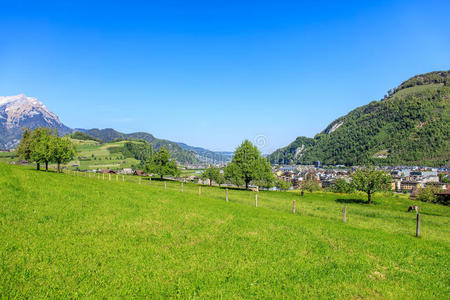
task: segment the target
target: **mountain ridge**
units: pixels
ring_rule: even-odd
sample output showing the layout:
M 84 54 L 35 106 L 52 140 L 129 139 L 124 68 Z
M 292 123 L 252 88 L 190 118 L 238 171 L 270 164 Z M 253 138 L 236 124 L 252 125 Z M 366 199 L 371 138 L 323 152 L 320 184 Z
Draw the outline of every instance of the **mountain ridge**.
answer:
M 175 159 L 181 163 L 197 163 L 211 161 L 210 157 L 215 157 L 217 162 L 221 160 L 216 158 L 226 159 L 221 154 L 199 147 L 195 147 L 185 144 L 157 138 L 151 134 L 145 132 L 123 133 L 110 128 L 100 129 L 96 128 L 88 129 L 78 128 L 72 129 L 62 123 L 57 115 L 51 112 L 41 101 L 36 98 L 27 96 L 23 94 L 9 96 L 0 96 L 0 149 L 13 149 L 19 144 L 22 133 L 22 128 L 28 128 L 33 129 L 37 127 L 42 127 L 56 129 L 60 135 L 70 134 L 79 131 L 106 142 L 118 139 L 144 140 L 150 143 L 153 147 L 157 149 L 163 146 L 167 148 Z

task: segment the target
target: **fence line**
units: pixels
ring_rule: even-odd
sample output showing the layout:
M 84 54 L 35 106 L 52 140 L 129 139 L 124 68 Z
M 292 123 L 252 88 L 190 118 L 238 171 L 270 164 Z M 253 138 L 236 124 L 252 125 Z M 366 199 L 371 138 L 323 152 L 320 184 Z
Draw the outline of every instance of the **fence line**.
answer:
M 205 196 L 211 198 L 228 202 L 233 199 L 233 193 L 240 193 L 236 198 L 235 202 L 240 203 L 247 203 L 247 205 L 251 205 L 251 198 L 247 198 L 246 193 L 249 197 L 254 194 L 254 206 L 257 207 L 262 204 L 262 207 L 271 208 L 277 210 L 285 211 L 284 209 L 280 209 L 280 206 L 274 206 L 273 202 L 278 201 L 269 197 L 263 197 L 258 200 L 258 192 L 254 192 L 246 190 L 236 189 L 231 189 L 230 193 L 228 187 L 221 187 L 213 186 L 213 187 L 194 183 L 185 185 L 184 183 L 177 180 L 165 180 L 161 181 L 157 180 L 153 181 L 156 184 L 152 184 L 152 177 L 145 177 L 130 175 L 122 175 L 122 182 L 125 183 L 125 177 L 128 177 L 128 182 L 133 184 L 134 183 L 141 184 L 143 179 L 148 181 L 148 185 L 152 186 L 152 188 L 170 191 L 174 191 L 191 193 L 195 193 L 195 186 L 198 185 L 198 196 Z M 421 222 L 421 216 L 418 212 L 416 219 L 416 229 L 415 236 L 420 238 Z M 347 205 L 342 206 L 342 220 L 345 224 L 348 221 L 347 216 Z M 293 199 L 291 210 L 293 214 L 297 214 L 297 206 L 296 199 Z M 84 177 L 100 179 L 100 173 L 95 174 L 91 177 L 90 172 L 85 172 Z M 78 171 L 68 171 L 67 174 L 77 177 L 84 176 Z M 303 212 L 299 213 L 316 217 L 324 217 L 323 215 L 317 214 L 311 214 L 311 208 L 309 213 Z M 102 173 L 102 179 L 105 180 L 105 173 Z M 109 172 L 108 177 L 109 181 L 111 181 L 111 175 Z M 116 174 L 116 182 L 118 182 L 118 174 Z M 302 194 L 294 194 L 296 198 Z M 336 219 L 327 216 L 328 219 Z M 260 194 L 264 196 L 268 194 Z

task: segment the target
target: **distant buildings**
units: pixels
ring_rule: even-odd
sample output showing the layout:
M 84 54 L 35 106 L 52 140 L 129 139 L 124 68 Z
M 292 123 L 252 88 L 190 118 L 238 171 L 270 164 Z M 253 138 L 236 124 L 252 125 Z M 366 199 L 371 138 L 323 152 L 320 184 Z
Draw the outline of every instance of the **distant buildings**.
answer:
M 335 180 L 340 178 L 350 182 L 352 171 L 360 167 L 346 168 L 342 166 L 328 167 L 321 167 L 319 161 L 315 161 L 313 165 L 308 166 L 300 165 L 293 165 L 273 167 L 273 172 L 277 178 L 291 183 L 294 188 L 300 188 L 302 180 L 314 180 L 323 188 L 329 187 L 333 185 Z M 449 168 L 444 168 L 440 169 L 424 167 L 391 167 L 387 166 L 382 168 L 391 174 L 393 180 L 392 185 L 392 190 L 396 192 L 407 193 L 412 193 L 418 189 L 426 187 L 428 185 L 432 185 L 437 187 L 444 192 L 450 190 L 449 185 L 440 181 L 439 175 L 449 178 Z

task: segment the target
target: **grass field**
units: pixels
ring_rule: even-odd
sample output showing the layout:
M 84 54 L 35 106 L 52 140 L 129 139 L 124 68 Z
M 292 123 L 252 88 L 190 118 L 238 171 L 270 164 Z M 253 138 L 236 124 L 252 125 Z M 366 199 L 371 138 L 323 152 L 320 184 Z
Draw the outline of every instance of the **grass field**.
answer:
M 125 141 L 107 143 L 101 144 L 94 141 L 86 141 L 72 140 L 76 147 L 77 152 L 75 160 L 67 164 L 69 166 L 77 165 L 79 167 L 71 167 L 72 170 L 78 168 L 84 170 L 88 170 L 106 168 L 116 169 L 129 168 L 133 165 L 138 165 L 139 161 L 133 158 L 126 158 L 120 153 L 111 153 L 110 148 L 119 148 L 124 146 Z
M 34 171 L 28 168 L 0 164 L 0 297 L 5 298 L 79 298 L 120 297 L 227 298 L 375 298 L 448 299 L 450 295 L 449 269 L 450 265 L 450 211 L 448 207 L 422 203 L 422 237 L 415 238 L 415 214 L 406 212 L 406 207 L 414 202 L 400 196 L 376 195 L 374 205 L 360 203 L 361 195 L 343 195 L 328 193 L 306 194 L 303 198 L 294 192 L 258 192 L 258 208 L 255 208 L 255 192 L 230 189 L 227 204 L 224 189 L 204 186 L 198 196 L 198 185 L 184 184 L 182 193 L 180 182 L 166 182 L 167 190 L 161 181 L 142 181 L 140 186 L 136 177 L 114 177 L 87 177 Z M 348 209 L 348 223 L 342 223 L 342 209 L 345 204 Z M 297 202 L 296 215 L 291 212 L 293 199 Z

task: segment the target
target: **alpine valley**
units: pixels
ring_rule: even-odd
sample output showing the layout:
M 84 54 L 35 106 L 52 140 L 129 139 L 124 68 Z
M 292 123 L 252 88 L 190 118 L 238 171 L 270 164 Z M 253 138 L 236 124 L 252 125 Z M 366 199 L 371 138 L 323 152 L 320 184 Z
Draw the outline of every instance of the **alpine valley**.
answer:
M 226 162 L 230 160 L 232 156 L 232 152 L 217 152 L 198 147 L 189 146 L 185 144 L 157 138 L 151 134 L 144 132 L 129 133 L 131 134 L 122 133 L 110 128 L 104 129 L 72 129 L 62 123 L 56 115 L 47 109 L 45 105 L 36 98 L 28 97 L 23 94 L 19 95 L 0 97 L 0 149 L 11 149 L 16 147 L 20 141 L 23 127 L 33 129 L 39 127 L 43 127 L 56 129 L 60 135 L 65 135 L 70 133 L 81 132 L 87 136 L 102 142 L 106 143 L 119 140 L 145 140 L 157 150 L 163 145 L 178 162 L 182 163 L 221 162 Z

